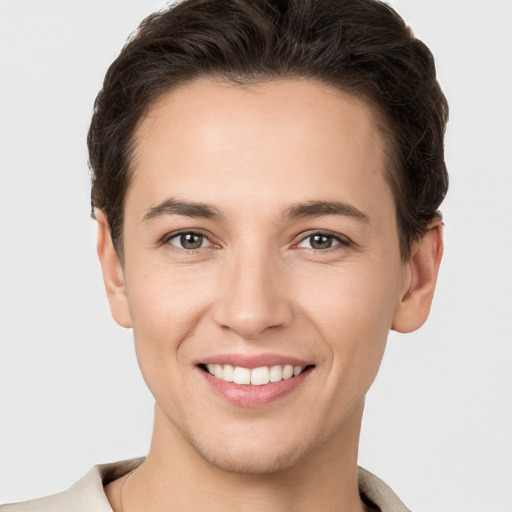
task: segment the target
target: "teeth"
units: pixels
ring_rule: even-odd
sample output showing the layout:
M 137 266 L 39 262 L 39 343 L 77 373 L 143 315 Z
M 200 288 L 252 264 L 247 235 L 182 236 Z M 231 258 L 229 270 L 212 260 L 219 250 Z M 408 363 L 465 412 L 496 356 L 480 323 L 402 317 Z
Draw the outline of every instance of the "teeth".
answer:
M 264 385 L 269 383 L 269 367 L 258 367 L 260 368 L 255 368 L 251 370 L 251 376 L 250 380 L 252 385 Z
M 228 382 L 233 382 L 234 380 L 234 369 L 232 365 L 226 364 L 223 368 L 222 378 L 224 380 Z
M 283 379 L 288 379 L 292 377 L 294 369 L 293 366 L 289 365 L 285 365 L 283 369 Z
M 251 378 L 251 370 L 247 368 L 240 367 L 236 367 L 234 368 L 233 377 L 233 382 L 237 384 L 246 384 L 246 385 L 250 384 Z
M 277 382 L 281 380 L 282 380 L 282 367 L 278 365 L 270 367 L 269 377 L 269 381 L 272 382 Z
M 266 366 L 252 369 L 241 367 L 234 367 L 228 364 L 224 365 L 218 364 L 208 364 L 207 369 L 210 374 L 224 381 L 247 385 L 265 385 L 271 382 L 277 382 L 289 379 L 294 376 L 299 376 L 306 366 L 278 365 L 267 367 Z

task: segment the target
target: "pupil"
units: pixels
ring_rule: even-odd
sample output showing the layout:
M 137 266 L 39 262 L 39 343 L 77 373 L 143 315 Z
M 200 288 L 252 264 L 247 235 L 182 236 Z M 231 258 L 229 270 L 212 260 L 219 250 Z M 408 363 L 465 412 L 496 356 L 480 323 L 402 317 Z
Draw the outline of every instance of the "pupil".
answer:
M 201 247 L 203 239 L 202 235 L 198 235 L 193 233 L 188 233 L 186 234 L 182 234 L 180 238 L 180 242 L 185 249 L 196 249 Z
M 314 249 L 326 249 L 331 247 L 332 243 L 332 238 L 328 236 L 322 235 L 313 235 L 311 244 Z

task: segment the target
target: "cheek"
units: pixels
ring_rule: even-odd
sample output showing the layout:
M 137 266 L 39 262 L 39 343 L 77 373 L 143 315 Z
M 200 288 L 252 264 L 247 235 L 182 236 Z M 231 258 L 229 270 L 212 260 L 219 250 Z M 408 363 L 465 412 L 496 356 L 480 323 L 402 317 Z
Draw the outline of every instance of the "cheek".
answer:
M 190 348 L 187 343 L 182 345 L 184 339 L 193 339 L 192 333 L 206 312 L 204 288 L 190 272 L 182 272 L 178 269 L 171 269 L 164 265 L 148 268 L 127 280 L 131 284 L 127 290 L 138 361 L 145 378 L 158 379 L 162 373 L 167 378 L 172 377 L 171 367 L 184 363 L 183 353 Z
M 398 264 L 392 267 L 381 262 L 370 261 L 349 265 L 329 268 L 303 275 L 307 279 L 301 279 L 300 290 L 296 292 L 304 306 L 316 319 L 315 323 L 330 331 L 338 330 L 348 331 L 388 332 L 390 328 L 394 310 L 400 288 L 400 270 Z
M 344 379 L 348 383 L 366 382 L 369 386 L 377 373 L 384 351 L 391 322 L 391 316 L 387 307 L 383 308 L 381 303 L 374 301 L 375 297 L 353 293 L 333 298 L 332 302 L 327 301 L 324 306 L 318 312 L 318 316 L 315 322 L 324 339 L 331 357 L 333 370 L 332 375 Z
M 334 371 L 333 375 L 344 376 L 353 375 L 355 371 L 361 376 L 366 375 L 368 379 L 373 380 L 381 361 L 391 324 L 400 287 L 399 267 L 394 268 L 377 262 L 370 262 L 366 265 L 355 265 L 351 268 L 335 268 L 324 274 L 317 274 L 314 281 L 304 283 L 301 292 L 298 292 L 304 311 L 319 331 L 330 354 L 333 367 L 341 367 L 344 371 Z M 312 288 L 317 292 L 311 293 Z

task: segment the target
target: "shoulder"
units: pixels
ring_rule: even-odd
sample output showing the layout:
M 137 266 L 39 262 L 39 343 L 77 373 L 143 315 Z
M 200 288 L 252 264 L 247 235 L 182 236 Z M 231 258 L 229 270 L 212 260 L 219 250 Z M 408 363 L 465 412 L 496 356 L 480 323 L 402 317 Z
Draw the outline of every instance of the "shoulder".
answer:
M 0 505 L 0 512 L 68 512 L 72 510 L 76 512 L 113 512 L 103 490 L 105 484 L 120 477 L 139 465 L 143 459 L 133 459 L 120 462 L 95 466 L 79 480 L 66 491 L 50 496 L 20 503 Z
M 411 512 L 392 490 L 389 486 L 372 473 L 360 467 L 358 469 L 358 481 L 360 493 L 364 501 L 369 505 L 375 507 L 382 512 Z

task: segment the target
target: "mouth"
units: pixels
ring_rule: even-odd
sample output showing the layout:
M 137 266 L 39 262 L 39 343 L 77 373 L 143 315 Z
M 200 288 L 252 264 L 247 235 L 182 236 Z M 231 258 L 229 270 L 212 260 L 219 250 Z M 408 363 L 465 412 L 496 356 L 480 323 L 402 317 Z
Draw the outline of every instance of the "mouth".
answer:
M 302 389 L 303 385 L 316 366 L 300 359 L 270 355 L 262 355 L 254 357 L 248 357 L 227 354 L 196 363 L 196 367 L 200 370 L 208 387 L 216 394 L 233 405 L 245 408 L 258 408 L 263 407 L 290 394 L 298 389 Z
M 249 368 L 241 366 L 234 366 L 230 364 L 208 363 L 210 364 L 198 364 L 199 368 L 217 379 L 229 383 L 247 386 L 262 386 L 283 381 L 297 377 L 312 369 L 315 365 L 294 365 L 288 364 L 282 365 L 262 366 L 254 368 Z

